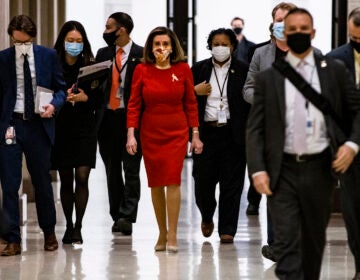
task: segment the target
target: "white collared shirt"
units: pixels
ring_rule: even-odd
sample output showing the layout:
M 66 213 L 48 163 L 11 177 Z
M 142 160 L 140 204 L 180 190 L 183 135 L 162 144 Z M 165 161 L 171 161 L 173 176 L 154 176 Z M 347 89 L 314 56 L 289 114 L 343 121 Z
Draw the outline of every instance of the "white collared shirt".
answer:
M 16 68 L 17 90 L 17 94 L 16 101 L 14 109 L 14 112 L 20 113 L 24 113 L 24 95 L 25 97 L 24 88 L 24 75 L 23 68 L 24 58 L 23 53 L 18 53 L 15 47 L 15 58 Z M 28 60 L 31 73 L 33 89 L 34 97 L 35 100 L 36 88 L 36 79 L 35 62 L 33 49 L 33 45 L 31 45 L 27 54 L 28 56 Z
M 327 136 L 326 124 L 322 112 L 315 107 L 312 103 L 308 101 L 306 110 L 307 120 L 312 122 L 312 132 L 307 131 L 306 136 L 306 147 L 305 154 L 315 154 L 321 152 L 329 146 L 329 140 Z M 285 79 L 285 91 L 286 113 L 286 123 L 284 152 L 292 154 L 296 154 L 294 147 L 293 135 L 294 131 L 294 121 L 295 99 L 295 94 L 298 94 L 298 91 L 292 83 L 287 79 Z M 321 89 L 313 52 L 312 50 L 303 60 L 304 61 L 305 79 L 317 92 L 321 93 Z M 291 52 L 287 52 L 286 59 L 295 70 L 301 60 L 295 56 Z
M 204 121 L 218 121 L 218 110 L 220 110 L 220 105 L 223 104 L 222 110 L 225 110 L 227 119 L 230 119 L 230 114 L 227 95 L 228 73 L 230 68 L 231 58 L 224 65 L 220 66 L 213 61 L 213 68 L 211 76 L 209 82 L 211 86 L 211 93 L 207 98 L 207 102 L 205 110 Z M 223 88 L 222 99 L 221 97 L 221 93 L 220 88 Z M 218 79 L 218 83 L 214 72 L 215 70 Z

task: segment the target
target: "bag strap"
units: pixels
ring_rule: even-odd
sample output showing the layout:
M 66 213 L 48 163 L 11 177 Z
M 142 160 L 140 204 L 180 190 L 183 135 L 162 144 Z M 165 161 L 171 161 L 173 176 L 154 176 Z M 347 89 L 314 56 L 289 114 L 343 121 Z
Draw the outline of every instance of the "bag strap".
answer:
M 337 114 L 334 110 L 329 102 L 324 96 L 320 94 L 314 89 L 311 86 L 288 62 L 283 59 L 280 59 L 275 61 L 272 65 L 278 71 L 285 77 L 302 93 L 305 98 L 309 101 L 325 115 L 329 115 L 335 122 L 342 131 L 342 124 L 341 120 Z

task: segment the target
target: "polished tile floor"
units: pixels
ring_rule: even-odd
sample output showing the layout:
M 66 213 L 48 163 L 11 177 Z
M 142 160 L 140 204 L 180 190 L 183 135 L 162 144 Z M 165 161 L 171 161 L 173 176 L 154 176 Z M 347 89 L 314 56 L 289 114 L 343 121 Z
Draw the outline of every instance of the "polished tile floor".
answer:
M 194 201 L 192 176 L 191 178 L 192 160 L 187 158 L 184 162 L 182 189 L 182 201 L 179 225 L 179 250 L 178 254 L 155 253 L 153 249 L 158 233 L 145 174 L 143 166 L 141 171 L 142 187 L 142 195 L 139 207 L 138 218 L 131 237 L 111 233 L 112 222 L 108 212 L 107 194 L 104 167 L 102 161 L 98 157 L 97 168 L 91 172 L 90 183 L 90 195 L 88 207 L 83 224 L 83 232 L 84 244 L 80 246 L 62 245 L 54 252 L 43 252 L 43 236 L 37 224 L 34 203 L 28 204 L 28 223 L 22 228 L 23 240 L 23 252 L 21 256 L 7 257 L 0 257 L 0 280 L 22 279 L 70 279 L 139 279 L 178 280 L 199 279 L 212 280 L 235 279 L 274 279 L 274 263 L 262 257 L 260 251 L 261 246 L 266 243 L 265 198 L 261 201 L 260 216 L 246 216 L 246 194 L 242 199 L 238 230 L 234 244 L 220 244 L 216 229 L 210 238 L 203 238 L 200 229 L 200 217 Z M 346 234 L 341 216 L 335 213 L 332 217 L 328 232 L 328 241 L 322 267 L 322 279 L 351 279 L 354 273 L 353 259 L 346 242 Z M 56 200 L 58 222 L 56 232 L 60 242 L 65 229 L 65 224 L 59 199 Z M 54 183 L 54 189 L 58 191 L 58 183 Z

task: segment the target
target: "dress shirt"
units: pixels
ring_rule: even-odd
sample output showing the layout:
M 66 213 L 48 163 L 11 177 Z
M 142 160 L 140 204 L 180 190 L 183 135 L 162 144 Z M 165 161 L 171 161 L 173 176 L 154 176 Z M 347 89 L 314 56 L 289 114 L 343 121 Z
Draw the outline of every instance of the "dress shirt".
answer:
M 355 80 L 357 87 L 358 88 L 359 88 L 360 82 L 360 53 L 359 53 L 354 49 L 353 48 L 354 58 L 355 74 Z
M 221 103 L 223 106 L 222 110 L 225 110 L 227 119 L 229 119 L 230 115 L 228 102 L 227 95 L 227 87 L 229 75 L 228 74 L 230 67 L 231 61 L 231 57 L 224 65 L 220 66 L 213 61 L 213 68 L 209 82 L 211 86 L 211 93 L 207 98 L 207 102 L 205 110 L 204 120 L 205 122 L 210 121 L 218 121 L 218 110 L 220 110 Z M 221 90 L 223 89 L 222 98 L 221 102 Z M 217 76 L 218 80 L 217 81 L 214 70 Z
M 24 98 L 25 94 L 24 89 L 25 91 L 24 84 L 24 74 L 23 70 L 24 56 L 25 54 L 17 52 L 15 47 L 15 58 L 16 68 L 17 90 L 17 94 L 16 101 L 14 109 L 14 112 L 20 113 L 24 113 Z M 28 60 L 31 73 L 33 89 L 33 92 L 36 93 L 36 81 L 35 62 L 34 58 L 33 45 L 31 45 L 27 54 L 28 56 Z M 35 100 L 35 95 L 34 98 Z
M 124 108 L 125 106 L 124 101 L 122 97 L 123 97 L 125 81 L 126 72 L 127 68 L 127 62 L 130 52 L 133 42 L 130 40 L 126 45 L 122 47 L 123 53 L 122 51 L 121 61 L 121 65 L 123 69 L 121 72 L 121 83 L 119 86 L 118 92 L 117 95 L 120 96 L 120 108 Z M 116 54 L 120 47 L 118 46 L 116 46 Z
M 307 108 L 303 108 L 306 110 L 307 120 L 312 122 L 312 131 L 306 131 L 306 147 L 305 154 L 314 154 L 322 152 L 329 144 L 324 117 L 321 111 L 316 108 L 311 102 L 307 102 Z M 286 116 L 285 145 L 284 152 L 292 154 L 295 154 L 293 139 L 294 127 L 295 94 L 299 93 L 295 86 L 286 78 L 285 83 Z M 312 50 L 302 61 L 304 62 L 305 79 L 317 92 L 321 93 L 321 89 L 313 52 Z M 291 52 L 287 52 L 286 59 L 292 67 L 296 69 L 301 60 L 295 56 Z

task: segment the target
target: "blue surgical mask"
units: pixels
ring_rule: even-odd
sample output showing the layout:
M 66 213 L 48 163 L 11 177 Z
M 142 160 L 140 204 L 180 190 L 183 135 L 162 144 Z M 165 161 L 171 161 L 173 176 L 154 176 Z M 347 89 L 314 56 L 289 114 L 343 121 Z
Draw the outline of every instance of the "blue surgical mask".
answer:
M 284 41 L 285 39 L 283 32 L 284 30 L 284 23 L 283 21 L 281 22 L 275 22 L 273 25 L 273 36 L 277 39 L 281 41 Z
M 79 55 L 83 50 L 83 43 L 75 43 L 65 42 L 65 51 L 71 56 L 75 57 Z

